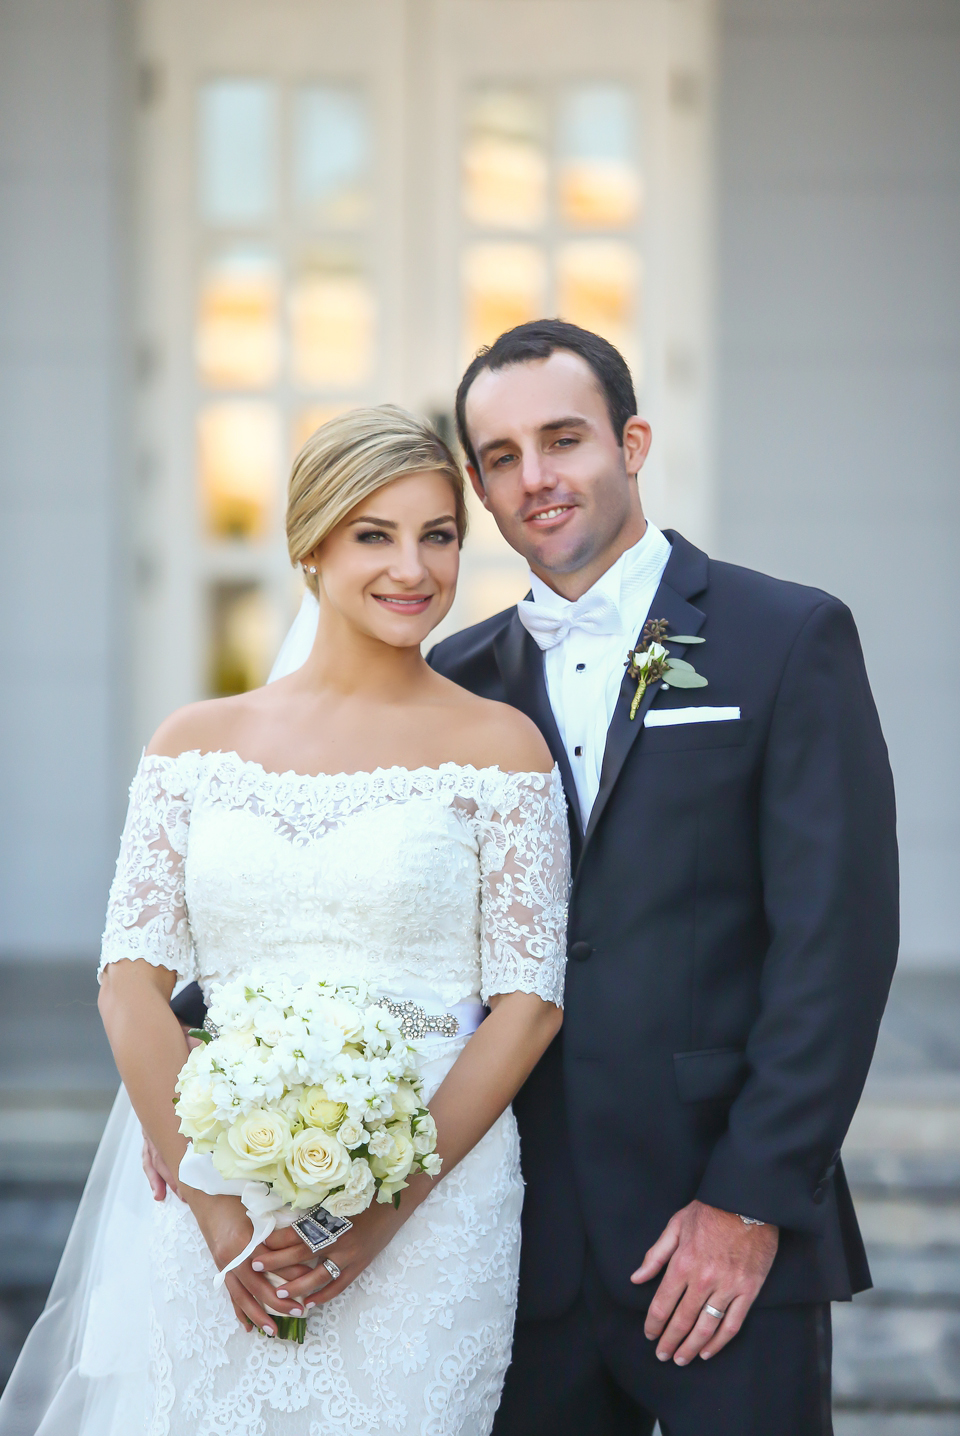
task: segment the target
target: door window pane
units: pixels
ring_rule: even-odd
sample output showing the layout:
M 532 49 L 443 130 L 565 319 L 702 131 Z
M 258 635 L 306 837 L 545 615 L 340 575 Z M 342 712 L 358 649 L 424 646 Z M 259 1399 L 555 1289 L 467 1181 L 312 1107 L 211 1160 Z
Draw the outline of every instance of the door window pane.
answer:
M 617 347 L 629 361 L 636 355 L 635 332 L 636 328 L 638 258 L 632 246 L 612 240 L 589 240 L 566 243 L 559 248 L 557 256 L 557 280 L 558 306 L 561 317 L 584 328 L 599 333 Z
M 308 439 L 326 422 L 353 407 L 350 403 L 310 405 L 299 411 L 294 418 L 291 431 L 292 457 L 294 459 Z
M 562 220 L 573 227 L 600 229 L 616 229 L 632 225 L 637 215 L 641 196 L 635 150 L 635 120 L 632 96 L 620 86 L 606 84 L 579 87 L 567 92 L 561 104 L 559 132 L 559 207 Z
M 209 404 L 198 415 L 198 468 L 206 528 L 209 535 L 217 538 L 254 539 L 264 534 L 269 526 L 277 485 L 280 455 L 280 421 L 276 408 L 270 403 L 248 400 Z
M 263 252 L 238 250 L 226 253 L 210 261 L 201 277 L 196 342 L 198 371 L 203 384 L 219 388 L 264 388 L 276 382 L 279 365 L 279 280 L 276 263 Z
M 271 654 L 274 646 L 274 621 L 267 599 L 260 585 L 254 582 L 218 583 L 211 589 L 211 649 L 209 663 L 209 689 L 212 696 L 228 696 L 244 692 L 263 684 L 269 671 Z
M 205 84 L 200 91 L 200 207 L 203 217 L 213 225 L 251 225 L 266 220 L 273 210 L 275 191 L 275 145 L 276 101 L 273 86 L 262 80 L 224 79 Z
M 314 85 L 299 89 L 295 103 L 294 153 L 294 181 L 297 201 L 307 220 L 319 225 L 340 227 L 357 226 L 367 218 L 369 207 L 368 165 L 369 161 L 369 138 L 366 108 L 362 95 L 352 88 Z
M 500 334 L 516 325 L 541 316 L 544 311 L 546 287 L 546 263 L 543 249 L 537 245 L 520 243 L 475 243 L 465 250 L 463 259 L 464 333 L 467 358 L 483 345 L 492 343 Z
M 363 385 L 370 377 L 373 369 L 376 334 L 375 302 L 371 285 L 356 261 L 340 256 L 318 256 L 303 267 L 291 290 L 291 361 L 293 382 L 305 389 L 352 388 Z
M 535 96 L 521 90 L 487 89 L 476 93 L 469 104 L 462 162 L 463 207 L 466 219 L 477 226 L 532 231 L 544 222 L 546 207 L 548 169 L 545 142 L 546 125 L 542 106 Z

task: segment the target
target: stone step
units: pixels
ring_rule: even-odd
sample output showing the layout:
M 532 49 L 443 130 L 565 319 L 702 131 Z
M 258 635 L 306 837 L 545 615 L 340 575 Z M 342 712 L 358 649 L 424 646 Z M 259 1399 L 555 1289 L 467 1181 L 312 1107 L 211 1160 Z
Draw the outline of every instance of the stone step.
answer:
M 24 1090 L 2 1087 L 0 1095 L 0 1181 L 39 1182 L 82 1182 L 87 1175 L 115 1097 L 115 1088 L 52 1087 Z

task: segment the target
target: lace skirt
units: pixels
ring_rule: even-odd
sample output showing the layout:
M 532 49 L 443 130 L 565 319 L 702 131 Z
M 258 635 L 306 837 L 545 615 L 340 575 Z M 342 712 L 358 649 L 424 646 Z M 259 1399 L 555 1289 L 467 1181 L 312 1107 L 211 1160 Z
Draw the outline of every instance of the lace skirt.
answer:
M 241 1330 L 225 1290 L 213 1287 L 215 1268 L 192 1215 L 174 1196 L 154 1204 L 140 1168 L 140 1127 L 121 1089 L 44 1314 L 31 1334 L 0 1404 L 0 1436 L 302 1436 L 413 1436 L 488 1436 L 510 1356 L 518 1274 L 522 1188 L 516 1125 L 509 1110 L 457 1168 L 439 1184 L 390 1244 L 339 1298 L 311 1312 L 302 1347 Z M 460 1051 L 458 1042 L 424 1067 L 426 1091 L 434 1090 Z

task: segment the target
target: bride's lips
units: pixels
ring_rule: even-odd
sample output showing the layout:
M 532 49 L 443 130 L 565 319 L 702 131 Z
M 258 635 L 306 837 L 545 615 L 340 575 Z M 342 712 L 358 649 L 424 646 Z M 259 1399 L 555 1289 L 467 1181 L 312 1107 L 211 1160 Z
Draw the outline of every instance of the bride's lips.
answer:
M 576 505 L 561 503 L 556 503 L 539 509 L 528 515 L 524 522 L 541 531 L 553 530 L 563 525 L 575 511 Z
M 407 615 L 416 615 L 424 612 L 432 601 L 432 596 L 423 594 L 405 595 L 373 594 L 374 599 L 388 610 Z

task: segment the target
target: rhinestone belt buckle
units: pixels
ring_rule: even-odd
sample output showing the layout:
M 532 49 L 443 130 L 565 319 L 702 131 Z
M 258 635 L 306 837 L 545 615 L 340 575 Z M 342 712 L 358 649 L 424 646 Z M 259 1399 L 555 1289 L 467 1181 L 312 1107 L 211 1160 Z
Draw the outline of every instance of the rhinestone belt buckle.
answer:
M 304 1212 L 292 1225 L 293 1229 L 314 1255 L 332 1244 L 346 1231 L 352 1228 L 353 1223 L 347 1219 L 331 1214 L 321 1203 Z
M 436 1034 L 446 1037 L 456 1037 L 459 1032 L 459 1021 L 452 1013 L 436 1014 L 428 1014 L 423 1007 L 408 999 L 397 1001 L 383 997 L 376 1004 L 384 1007 L 398 1020 L 402 1036 L 408 1040 L 421 1038 L 429 1034 Z

